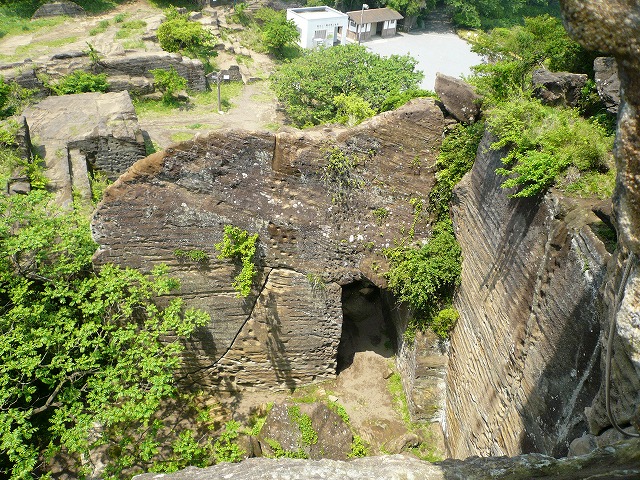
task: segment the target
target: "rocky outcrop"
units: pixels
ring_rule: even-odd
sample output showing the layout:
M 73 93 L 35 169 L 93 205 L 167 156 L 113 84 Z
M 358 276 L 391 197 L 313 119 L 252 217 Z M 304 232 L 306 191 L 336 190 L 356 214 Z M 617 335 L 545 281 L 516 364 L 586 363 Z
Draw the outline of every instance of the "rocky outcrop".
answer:
M 43 97 L 49 93 L 40 77 L 46 77 L 51 82 L 55 82 L 64 76 L 78 70 L 96 73 L 106 73 L 110 92 L 128 91 L 133 94 L 145 94 L 153 91 L 153 77 L 151 70 L 173 68 L 187 80 L 188 89 L 199 92 L 207 90 L 207 81 L 205 77 L 203 64 L 200 60 L 184 57 L 178 53 L 160 52 L 123 51 L 106 54 L 102 51 L 98 51 L 99 61 L 93 62 L 87 53 L 82 51 L 62 52 L 45 59 L 33 61 L 29 59 L 19 63 L 0 65 L 0 73 L 7 82 L 14 81 L 24 88 L 35 89 Z M 117 50 L 111 44 L 109 50 Z
M 602 101 L 610 113 L 617 114 L 620 101 L 620 79 L 618 73 L 617 61 L 612 57 L 599 57 L 594 60 L 594 71 L 595 81 L 598 93 Z
M 577 107 L 582 96 L 581 91 L 586 84 L 589 77 L 585 74 L 578 74 L 566 72 L 552 72 L 545 69 L 538 69 L 533 72 L 532 77 L 532 82 L 534 89 L 534 95 L 541 100 L 543 104 L 554 106 L 560 106 Z
M 471 455 L 514 455 L 524 452 L 539 452 L 551 455 L 565 454 L 570 441 L 586 429 L 582 410 L 591 402 L 599 381 L 599 324 L 602 308 L 598 292 L 604 280 L 609 253 L 590 227 L 601 223 L 589 208 L 551 192 L 542 198 L 510 199 L 500 185 L 504 178 L 495 174 L 504 152 L 490 150 L 491 136 L 485 133 L 474 167 L 454 190 L 453 214 L 456 236 L 463 250 L 462 281 L 454 302 L 461 316 L 451 338 L 446 411 L 446 439 L 450 454 L 458 459 Z
M 593 480 L 605 478 L 628 480 L 637 478 L 640 473 L 640 441 L 633 440 L 598 450 L 588 455 L 570 458 L 557 459 L 539 454 L 531 454 L 513 458 L 476 458 L 463 461 L 447 461 L 437 464 L 432 464 L 407 456 L 398 455 L 361 458 L 346 462 L 331 460 L 303 460 L 252 458 L 237 464 L 224 463 L 204 469 L 191 468 L 178 472 L 166 474 L 149 473 L 136 476 L 134 480 L 215 480 L 226 478 L 237 480 L 255 480 L 259 479 L 282 480 L 304 479 L 309 480 L 369 480 L 374 479 L 397 480 L 417 479 L 424 480 L 525 480 L 533 478 L 543 480 L 559 479 L 568 480 Z
M 481 116 L 480 103 L 481 97 L 477 95 L 471 86 L 465 82 L 457 78 L 445 75 L 438 72 L 436 78 L 434 87 L 445 108 L 454 118 L 460 122 L 468 124 L 475 122 Z
M 637 135 L 640 130 L 640 12 L 640 4 L 626 0 L 611 0 L 606 2 L 565 0 L 561 2 L 567 30 L 579 42 L 589 49 L 606 53 L 615 56 L 619 71 L 621 97 L 618 115 L 618 127 L 614 149 L 617 171 L 616 189 L 614 193 L 614 213 L 618 235 L 618 251 L 609 269 L 605 295 L 607 311 L 602 323 L 605 340 L 601 368 L 604 372 L 609 353 L 612 358 L 611 406 L 612 418 L 606 415 L 606 382 L 602 383 L 599 392 L 587 414 L 591 433 L 597 435 L 611 427 L 614 419 L 622 428 L 633 423 L 640 433 L 640 328 L 638 323 L 640 296 L 640 140 Z M 613 344 L 609 350 L 609 338 Z
M 138 162 L 108 190 L 93 219 L 94 236 L 100 246 L 95 259 L 98 263 L 113 262 L 149 271 L 157 264 L 165 263 L 182 283 L 182 294 L 189 305 L 200 307 L 211 314 L 212 321 L 190 344 L 187 368 L 191 382 L 228 389 L 259 388 L 285 389 L 335 376 L 337 351 L 342 325 L 341 286 L 365 277 L 383 287 L 376 263 L 383 262 L 377 253 L 409 230 L 415 219 L 411 198 L 426 196 L 434 180 L 432 166 L 439 149 L 444 124 L 443 115 L 432 99 L 417 99 L 396 111 L 382 114 L 352 129 L 289 130 L 278 133 L 218 132 L 174 147 Z M 238 298 L 231 284 L 239 268 L 234 261 L 217 259 L 214 244 L 220 241 L 225 223 L 259 234 L 257 264 L 259 272 L 248 298 Z M 175 258 L 174 250 L 200 249 L 207 253 L 210 261 L 198 265 Z M 429 233 L 426 225 L 418 223 L 416 242 Z M 373 213 L 382 209 L 387 213 L 383 222 Z
M 130 97 L 125 91 L 120 93 L 91 93 L 50 97 L 24 111 L 36 151 L 45 162 L 46 168 L 45 172 L 50 182 L 50 187 L 57 192 L 58 203 L 69 206 L 75 188 L 83 197 L 92 198 L 88 175 L 90 170 L 98 170 L 106 174 L 114 180 L 130 166 L 145 155 L 144 142 Z
M 350 429 L 340 416 L 322 403 L 301 404 L 276 404 L 270 411 L 258 438 L 260 442 L 263 455 L 268 457 L 276 455 L 274 449 L 280 447 L 286 452 L 303 452 L 310 459 L 321 459 L 346 460 L 348 455 L 351 451 L 351 444 L 353 437 Z
M 82 7 L 73 2 L 64 0 L 48 3 L 47 3 L 39 7 L 32 16 L 33 19 L 55 16 L 76 16 L 83 15 L 85 12 Z

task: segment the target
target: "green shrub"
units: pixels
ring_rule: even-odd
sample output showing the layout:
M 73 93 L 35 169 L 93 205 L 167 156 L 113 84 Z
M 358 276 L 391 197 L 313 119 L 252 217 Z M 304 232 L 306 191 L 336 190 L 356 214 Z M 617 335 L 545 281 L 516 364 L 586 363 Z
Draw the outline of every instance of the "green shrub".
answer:
M 383 250 L 383 254 L 389 261 L 390 266 L 389 271 L 385 274 L 390 290 L 397 296 L 399 300 L 411 306 L 415 313 L 419 328 L 425 328 L 431 326 L 437 313 L 443 304 L 448 303 L 459 281 L 461 270 L 461 250 L 453 234 L 451 220 L 447 218 L 434 225 L 432 235 L 427 244 L 419 248 L 401 245 L 396 247 Z
M 35 90 L 31 90 L 23 88 L 14 81 L 7 83 L 1 75 L 0 78 L 0 119 L 19 114 L 22 110 L 29 102 Z
M 571 165 L 581 172 L 594 171 L 606 172 L 609 168 L 609 159 L 613 144 L 613 139 L 599 124 L 588 121 L 579 116 L 576 110 L 550 107 L 542 105 L 537 99 L 517 97 L 498 105 L 487 113 L 487 126 L 499 139 L 490 146 L 495 150 L 506 148 L 510 149 L 502 161 L 506 166 L 495 171 L 499 174 L 509 177 L 502 185 L 503 188 L 518 188 L 512 197 L 526 197 L 538 195 L 554 184 Z
M 174 93 L 185 89 L 187 85 L 187 80 L 179 74 L 175 68 L 172 65 L 169 70 L 161 69 L 154 69 L 150 71 L 154 78 L 154 87 L 163 93 L 162 100 L 164 104 L 169 105 L 175 103 Z
M 57 95 L 73 94 L 91 92 L 107 92 L 109 87 L 106 74 L 96 74 L 77 70 L 67 75 L 56 82 L 46 85 Z
M 442 143 L 436 163 L 436 181 L 429 194 L 429 209 L 439 220 L 449 217 L 449 206 L 452 196 L 453 188 L 472 167 L 476 157 L 478 147 L 484 131 L 484 125 L 481 121 L 467 126 L 458 124 L 447 134 Z
M 459 317 L 458 311 L 455 308 L 449 307 L 439 311 L 432 320 L 430 326 L 431 330 L 443 339 L 447 338 L 450 332 L 455 326 Z
M 201 23 L 191 21 L 185 16 L 181 15 L 176 12 L 167 14 L 167 20 L 160 25 L 157 31 L 158 40 L 162 49 L 169 52 L 179 52 L 191 57 L 207 58 L 216 54 L 214 50 L 215 44 L 215 40 L 212 34 L 205 29 Z
M 213 453 L 216 463 L 229 462 L 240 462 L 246 453 L 238 444 L 233 441 L 239 436 L 238 431 L 241 425 L 237 422 L 232 420 L 226 423 L 223 431 L 214 444 L 213 449 Z
M 231 225 L 225 225 L 223 238 L 221 242 L 214 246 L 219 252 L 218 259 L 234 258 L 240 260 L 242 265 L 241 271 L 235 278 L 232 285 L 237 292 L 237 297 L 245 297 L 249 295 L 254 278 L 257 273 L 255 265 L 255 257 L 257 245 L 258 234 L 250 235 L 247 231 Z
M 358 435 L 354 435 L 351 445 L 351 449 L 347 457 L 350 458 L 359 458 L 367 456 L 369 454 L 369 450 L 366 444 L 362 438 Z
M 383 104 L 389 96 L 416 89 L 423 76 L 421 72 L 415 71 L 416 61 L 408 56 L 393 55 L 388 58 L 384 58 L 367 50 L 364 46 L 353 44 L 333 47 L 307 50 L 300 57 L 281 65 L 271 78 L 272 87 L 278 98 L 284 105 L 290 119 L 298 126 L 306 126 L 334 122 L 339 111 L 335 98 L 341 98 L 340 94 L 356 96 L 366 101 L 375 112 L 380 112 Z
M 369 103 L 360 96 L 353 94 L 346 95 L 342 93 L 333 98 L 333 101 L 337 109 L 335 120 L 340 123 L 350 126 L 354 126 L 362 122 L 362 121 L 375 115 L 376 112 L 372 109 Z
M 391 92 L 382 103 L 380 108 L 380 112 L 394 110 L 402 106 L 414 98 L 426 97 L 437 98 L 437 93 L 428 90 L 418 89 L 413 88 L 402 92 Z

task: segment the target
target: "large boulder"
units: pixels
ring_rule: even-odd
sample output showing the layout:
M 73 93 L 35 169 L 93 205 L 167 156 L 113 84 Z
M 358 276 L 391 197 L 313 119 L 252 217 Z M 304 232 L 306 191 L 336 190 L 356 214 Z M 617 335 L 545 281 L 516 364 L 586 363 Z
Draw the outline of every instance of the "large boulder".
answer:
M 32 19 L 55 16 L 76 16 L 83 15 L 85 12 L 82 7 L 73 2 L 65 0 L 61 0 L 44 4 L 36 10 L 32 17 Z
M 436 75 L 435 86 L 435 90 L 444 105 L 445 109 L 456 119 L 460 122 L 468 124 L 475 122 L 479 118 L 481 113 L 480 106 L 481 97 L 475 93 L 474 89 L 468 84 L 460 79 L 442 74 L 438 72 Z
M 409 231 L 416 220 L 411 198 L 426 199 L 434 180 L 433 168 L 441 141 L 445 118 L 433 99 L 415 99 L 396 111 L 386 112 L 352 129 L 285 130 L 275 134 L 265 132 L 219 131 L 176 146 L 139 161 L 108 190 L 93 219 L 93 234 L 100 246 L 95 258 L 98 263 L 112 262 L 151 271 L 155 265 L 166 264 L 182 284 L 182 294 L 189 305 L 205 309 L 213 320 L 189 342 L 185 367 L 191 382 L 230 390 L 248 388 L 283 389 L 335 377 L 342 326 L 342 287 L 365 277 L 383 287 L 385 281 L 378 271 L 384 260 L 379 252 Z M 226 223 L 259 235 L 257 262 L 258 274 L 247 297 L 239 299 L 231 285 L 239 267 L 235 261 L 218 259 L 214 245 L 221 240 Z M 175 249 L 197 249 L 208 253 L 208 264 L 189 263 L 174 256 Z M 416 228 L 416 243 L 428 236 L 429 227 L 420 220 Z M 374 212 L 384 208 L 386 219 L 381 223 Z
M 594 66 L 595 80 L 598 93 L 601 99 L 610 113 L 617 114 L 620 102 L 620 79 L 618 73 L 617 61 L 612 57 L 597 57 L 594 62 Z
M 277 404 L 270 410 L 259 436 L 262 453 L 266 456 L 275 456 L 274 448 L 280 447 L 286 452 L 303 452 L 309 459 L 319 459 L 326 458 L 336 460 L 346 460 L 351 450 L 351 444 L 353 436 L 349 427 L 340 416 L 322 403 L 315 403 L 305 404 Z
M 581 98 L 581 90 L 586 84 L 589 77 L 585 74 L 578 74 L 566 72 L 554 72 L 544 69 L 538 69 L 533 72 L 532 79 L 534 90 L 534 95 L 541 100 L 543 104 L 554 106 L 560 106 L 577 107 Z

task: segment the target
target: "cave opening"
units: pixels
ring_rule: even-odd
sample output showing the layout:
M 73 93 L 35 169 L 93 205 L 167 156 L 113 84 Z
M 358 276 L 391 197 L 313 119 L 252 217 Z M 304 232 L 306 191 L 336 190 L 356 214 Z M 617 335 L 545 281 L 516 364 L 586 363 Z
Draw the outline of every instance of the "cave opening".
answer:
M 337 375 L 352 365 L 356 353 L 361 352 L 371 351 L 385 358 L 391 358 L 396 352 L 395 327 L 390 318 L 388 306 L 380 289 L 369 280 L 363 279 L 342 287 L 342 297 L 343 324 L 337 359 Z

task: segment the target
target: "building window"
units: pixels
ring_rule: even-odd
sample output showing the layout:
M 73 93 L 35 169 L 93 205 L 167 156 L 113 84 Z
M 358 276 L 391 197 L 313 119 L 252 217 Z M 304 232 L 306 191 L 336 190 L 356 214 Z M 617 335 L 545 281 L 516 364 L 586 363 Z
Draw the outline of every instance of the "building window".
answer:
M 326 29 L 324 30 L 316 30 L 314 34 L 314 39 L 325 39 L 326 37 L 327 30 Z

